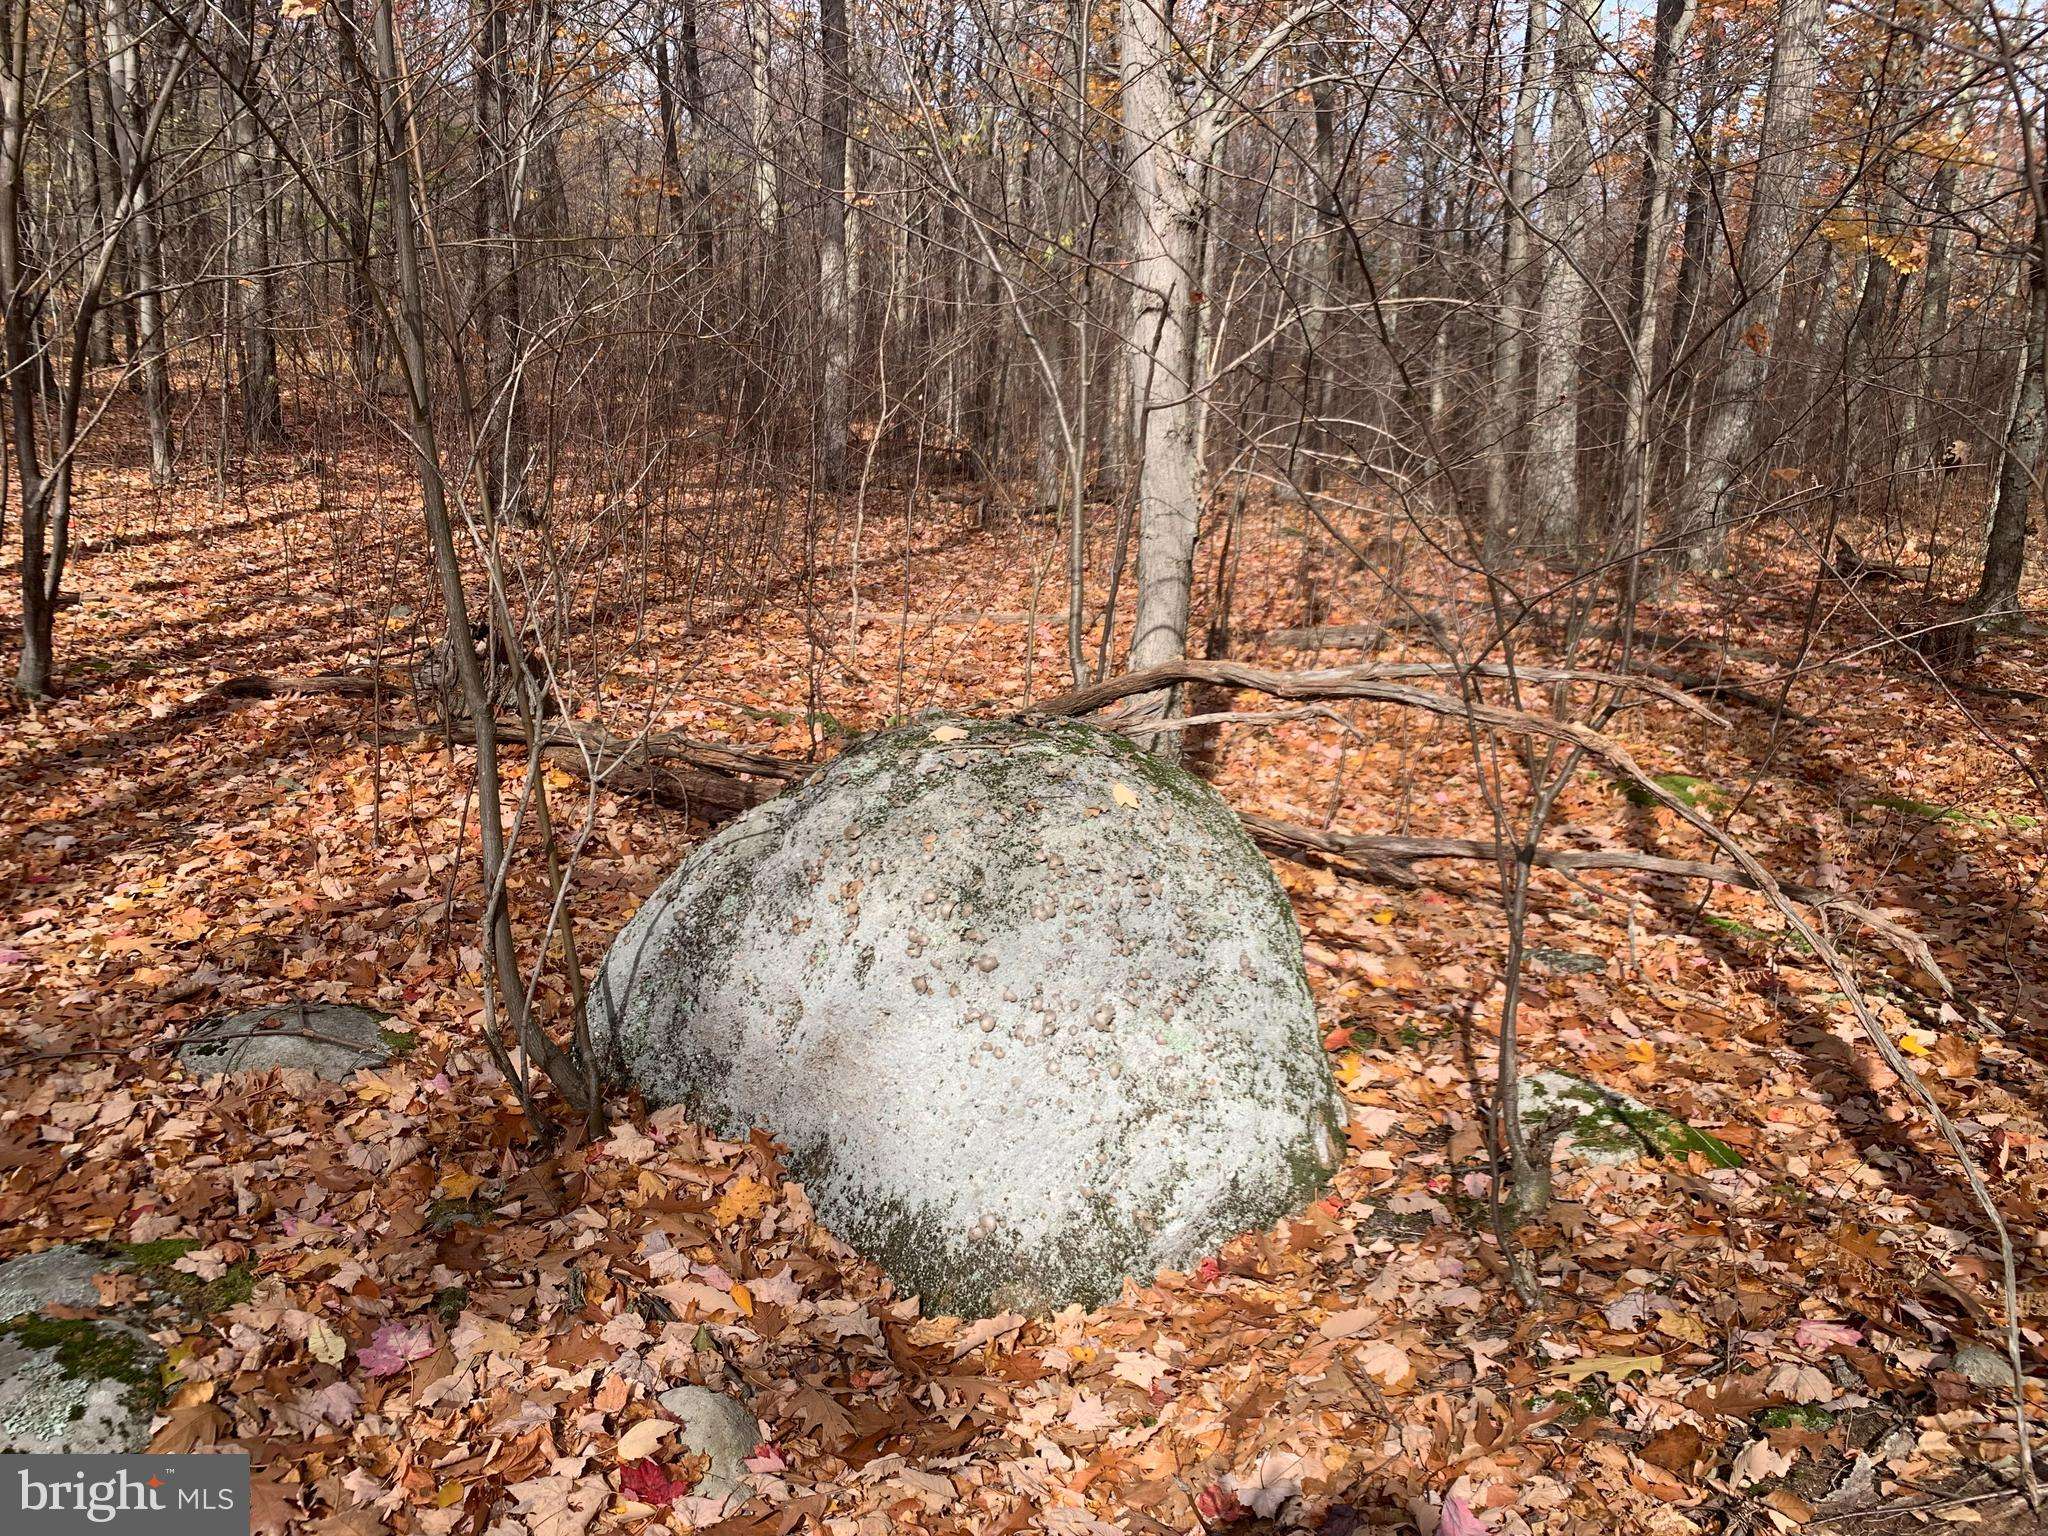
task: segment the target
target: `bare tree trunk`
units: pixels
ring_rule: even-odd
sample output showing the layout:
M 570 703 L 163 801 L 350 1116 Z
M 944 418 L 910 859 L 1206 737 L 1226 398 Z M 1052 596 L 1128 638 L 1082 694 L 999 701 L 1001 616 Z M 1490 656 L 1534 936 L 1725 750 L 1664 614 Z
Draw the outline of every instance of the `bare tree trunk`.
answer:
M 1526 319 L 1522 304 L 1529 254 L 1535 130 L 1541 95 L 1538 73 L 1549 30 L 1547 0 L 1529 0 L 1513 112 L 1506 180 L 1500 296 L 1493 318 L 1492 386 L 1486 405 L 1482 441 L 1486 453 L 1487 543 L 1492 553 L 1505 547 L 1508 529 L 1515 520 L 1514 469 L 1523 420 L 1521 397 Z
M 1160 0 L 1127 0 L 1119 13 L 1125 149 L 1131 186 L 1132 304 L 1129 367 L 1136 409 L 1138 566 L 1135 624 L 1128 664 L 1135 669 L 1185 657 L 1200 497 L 1191 305 L 1200 226 L 1197 190 L 1176 139 L 1187 116 L 1171 75 L 1172 32 Z M 1171 691 L 1148 698 L 1143 707 L 1160 716 L 1172 709 Z
M 822 87 L 820 179 L 822 193 L 819 309 L 823 348 L 819 433 L 820 480 L 827 488 L 838 489 L 846 478 L 851 348 L 852 308 L 846 253 L 847 217 L 846 187 L 849 86 L 849 46 L 845 0 L 820 0 Z
M 1807 157 L 1824 0 L 1781 0 L 1761 125 L 1749 223 L 1738 265 L 1739 300 L 1728 320 L 1734 339 L 1714 388 L 1698 454 L 1676 497 L 1676 522 L 1686 542 L 1687 561 L 1694 569 L 1717 572 L 1725 566 L 1727 527 L 1737 483 L 1753 451 L 1754 426 L 1769 367 L 1800 206 L 1800 186 Z
M 1530 420 L 1525 495 L 1539 544 L 1555 552 L 1573 546 L 1578 534 L 1579 359 L 1586 306 L 1591 295 L 1585 267 L 1589 259 L 1587 185 L 1591 164 L 1591 76 L 1597 57 L 1598 0 L 1563 0 L 1554 40 L 1555 78 L 1549 148 L 1548 186 L 1543 199 L 1545 250 L 1534 324 L 1536 348 L 1535 396 Z
M 347 250 L 343 274 L 344 304 L 349 345 L 358 387 L 373 396 L 376 390 L 378 367 L 377 328 L 372 311 L 370 261 L 371 224 L 369 200 L 366 193 L 363 136 L 354 102 L 345 100 L 338 104 L 337 131 L 338 163 L 334 170 L 344 222 L 344 239 Z M 361 45 L 355 0 L 336 0 L 337 40 L 345 71 L 354 76 L 362 76 Z
M 69 9 L 64 28 L 67 62 L 72 76 L 67 86 L 71 139 L 66 155 L 74 199 L 80 210 L 80 236 L 81 266 L 91 262 L 100 247 L 105 221 L 112 211 L 105 194 L 112 172 L 94 113 L 95 81 L 88 39 L 90 7 L 81 5 Z M 94 365 L 110 365 L 114 360 L 112 337 L 105 313 L 95 316 L 89 338 L 90 360 Z
M 2017 615 L 2030 501 L 2041 472 L 2044 429 L 2044 370 L 2048 370 L 2048 274 L 2044 274 L 2044 247 L 2048 247 L 2048 226 L 2037 221 L 2025 292 L 2025 329 L 2009 422 L 2002 449 L 1996 497 L 1990 521 L 1980 583 L 1969 607 L 1973 616 L 1988 622 L 2008 621 Z
M 160 485 L 171 482 L 175 468 L 157 219 L 150 168 L 141 152 L 139 114 L 142 101 L 140 48 L 129 22 L 128 0 L 103 0 L 102 18 L 110 108 L 110 132 L 120 176 L 130 198 L 131 274 L 135 290 L 139 378 L 150 438 L 152 476 Z
M 525 523 L 532 513 L 523 495 L 528 453 L 518 353 L 523 318 L 522 261 L 519 246 L 515 186 L 519 181 L 513 137 L 505 7 L 496 0 L 473 0 L 472 22 L 475 38 L 472 75 L 475 140 L 478 156 L 475 173 L 473 262 L 482 375 L 477 405 L 478 458 L 489 512 Z
M 1334 371 L 1326 352 L 1330 330 L 1329 311 L 1334 304 L 1335 252 L 1341 229 L 1335 123 L 1336 87 L 1328 49 L 1319 47 L 1311 53 L 1315 77 L 1310 89 L 1313 125 L 1314 220 L 1310 237 L 1300 258 L 1301 288 L 1306 307 L 1300 321 L 1303 352 L 1300 410 L 1290 455 L 1292 479 L 1307 493 L 1322 489 L 1328 447 L 1331 390 Z
M 1658 296 L 1672 221 L 1670 193 L 1677 125 L 1673 104 L 1680 60 L 1695 16 L 1695 0 L 1663 0 L 1659 7 L 1646 114 L 1645 142 L 1628 317 L 1629 373 L 1626 381 L 1621 452 L 1621 505 L 1616 532 L 1632 554 L 1643 546 L 1654 467 L 1650 407 L 1662 308 Z
M 19 581 L 23 633 L 15 686 L 32 699 L 46 696 L 52 687 L 54 590 L 47 568 L 51 501 L 66 490 L 68 463 L 46 478 L 38 450 L 44 351 L 34 321 L 42 284 L 28 251 L 24 215 L 29 168 L 28 129 L 32 42 L 28 0 L 0 0 L 0 189 L 0 296 L 5 298 L 4 347 L 10 428 L 20 492 L 21 559 Z
M 406 381 L 409 431 L 417 462 L 424 515 L 446 611 L 448 645 L 475 737 L 479 823 L 486 908 L 483 919 L 496 991 L 513 1034 L 566 1100 L 588 1118 L 601 1119 L 603 1105 L 591 1101 L 582 1069 L 547 1033 L 528 1008 L 505 890 L 508 852 L 505 838 L 496 723 L 474 640 L 460 561 L 455 545 L 429 397 L 431 370 L 428 351 L 425 291 L 415 230 L 416 206 L 407 147 L 408 125 L 399 90 L 399 72 L 391 0 L 373 0 L 375 84 L 398 280 L 397 313 L 399 352 Z M 503 1053 L 494 1030 L 486 1033 L 495 1056 Z
M 1961 162 L 1958 152 L 1944 153 L 1933 183 L 1927 251 L 1914 338 L 1915 356 L 1914 382 L 1905 399 L 1894 467 L 1900 469 L 1926 465 L 1940 456 L 1922 441 L 1933 410 L 1937 362 L 1948 323 L 1952 267 L 1953 220 Z M 1960 94 L 1948 120 L 1952 131 L 1960 142 L 1972 116 L 1972 96 L 1967 92 Z
M 772 105 L 769 93 L 769 70 L 772 41 L 772 19 L 767 0 L 745 0 L 748 43 L 750 125 L 753 155 L 753 204 L 755 220 L 763 236 L 773 236 L 778 222 L 778 195 L 771 143 Z
M 274 330 L 274 302 L 266 160 L 261 130 L 253 104 L 260 99 L 253 25 L 253 0 L 227 0 L 225 66 L 230 74 L 231 167 L 230 214 L 233 226 L 231 287 L 242 349 L 242 415 L 245 434 L 251 444 L 273 443 L 282 437 L 283 421 Z

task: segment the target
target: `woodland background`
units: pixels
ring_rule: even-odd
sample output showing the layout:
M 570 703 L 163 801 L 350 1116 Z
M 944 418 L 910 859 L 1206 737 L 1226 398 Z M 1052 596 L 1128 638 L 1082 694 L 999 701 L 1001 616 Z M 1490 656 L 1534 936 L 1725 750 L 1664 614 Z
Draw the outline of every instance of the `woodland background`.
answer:
M 1944 1367 L 1970 1341 L 2039 1373 L 2044 1179 L 2040 577 L 2028 557 L 2048 374 L 2048 20 L 2005 4 L 1303 5 L 361 3 L 9 0 L 0 10 L 0 245 L 16 696 L 0 707 L 2 1216 L 11 1251 L 84 1236 L 153 1244 L 196 1286 L 159 1444 L 251 1447 L 264 1529 L 557 1535 L 660 1520 L 750 1530 L 1282 1528 L 1729 1531 L 1798 1525 L 1857 1481 L 1882 1506 L 2010 1525 L 2028 1466 L 2011 1392 Z M 1357 1145 L 1326 1203 L 1099 1313 L 993 1327 L 924 1318 L 817 1227 L 771 1157 L 601 1095 L 581 1025 L 581 977 L 699 827 L 799 779 L 843 737 L 935 706 L 1005 712 L 1100 707 L 1205 771 L 1285 863 Z M 417 1033 L 414 1054 L 323 1096 L 193 1084 L 164 1055 L 195 1019 L 292 996 L 373 1003 Z M 1745 1164 L 1559 1170 L 1498 1092 L 1528 1061 L 1596 1075 L 1712 1129 Z M 652 1387 L 683 1378 L 745 1387 L 769 1429 L 750 1513 L 693 1507 L 685 1467 L 644 1453 Z M 689 1254 L 688 1279 L 654 1283 L 650 1230 Z

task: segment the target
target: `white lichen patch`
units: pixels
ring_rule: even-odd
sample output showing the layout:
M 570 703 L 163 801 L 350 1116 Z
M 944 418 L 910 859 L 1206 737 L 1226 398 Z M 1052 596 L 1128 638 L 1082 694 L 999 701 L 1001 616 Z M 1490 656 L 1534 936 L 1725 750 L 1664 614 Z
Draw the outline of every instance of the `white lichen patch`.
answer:
M 0 1454 L 99 1454 L 140 1452 L 147 1445 L 163 1354 L 156 1345 L 134 1328 L 108 1321 L 34 1319 L 0 1326 Z
M 1212 790 L 1118 737 L 1078 723 L 1042 728 L 935 719 L 860 742 L 806 787 L 736 820 L 693 853 L 618 936 L 594 993 L 593 1019 L 651 1101 L 684 1104 L 727 1136 L 764 1126 L 787 1146 L 822 1218 L 935 1310 L 978 1312 L 1105 1300 L 1125 1277 L 1181 1264 L 1303 1202 L 1337 1162 L 1339 1106 L 1320 1047 L 1291 908 L 1263 858 Z
M 94 1277 L 113 1268 L 110 1262 L 83 1245 L 65 1244 L 0 1264 L 0 1321 L 54 1306 L 85 1311 L 99 1307 L 102 1299 Z

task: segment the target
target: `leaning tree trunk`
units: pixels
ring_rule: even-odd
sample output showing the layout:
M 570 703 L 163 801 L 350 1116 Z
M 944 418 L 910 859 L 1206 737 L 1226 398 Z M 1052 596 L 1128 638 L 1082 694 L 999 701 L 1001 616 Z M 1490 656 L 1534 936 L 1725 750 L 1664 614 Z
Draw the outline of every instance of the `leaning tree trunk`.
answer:
M 2048 275 L 2044 275 L 2044 246 L 2048 246 L 2048 225 L 2037 223 L 2026 288 L 2025 336 L 2014 393 L 2014 403 L 2002 449 L 1996 498 L 1991 518 L 1980 584 L 1969 606 L 1972 615 L 1986 622 L 2008 621 L 2017 615 L 2031 493 L 2041 470 L 2044 429 L 2044 369 L 2048 369 Z
M 1818 44 L 1826 0 L 1781 0 L 1773 59 L 1765 96 L 1749 222 L 1738 266 L 1739 301 L 1727 320 L 1735 338 L 1714 388 L 1698 453 L 1676 499 L 1676 520 L 1692 568 L 1716 573 L 1726 565 L 1726 535 L 1737 482 L 1752 453 L 1757 407 L 1766 383 L 1800 205 L 1800 186 L 1807 157 L 1817 69 Z
M 1126 0 L 1119 16 L 1125 147 L 1131 190 L 1131 330 L 1127 350 L 1136 416 L 1138 565 L 1135 623 L 1128 663 L 1134 670 L 1185 657 L 1200 499 L 1193 347 L 1193 282 L 1201 223 L 1196 187 L 1176 140 L 1187 115 L 1171 78 L 1171 30 L 1160 0 Z M 1145 698 L 1141 708 L 1163 716 L 1173 704 L 1170 690 Z

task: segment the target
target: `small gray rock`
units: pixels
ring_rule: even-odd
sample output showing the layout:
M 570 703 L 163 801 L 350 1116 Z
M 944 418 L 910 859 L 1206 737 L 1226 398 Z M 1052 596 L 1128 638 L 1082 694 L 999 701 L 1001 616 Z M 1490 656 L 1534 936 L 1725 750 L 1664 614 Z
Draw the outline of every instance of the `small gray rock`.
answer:
M 736 1495 L 745 1497 L 750 1491 L 743 1465 L 761 1442 L 758 1422 L 747 1406 L 724 1394 L 694 1385 L 674 1388 L 659 1395 L 660 1407 L 680 1424 L 677 1443 L 686 1452 L 707 1457 L 710 1467 L 692 1493 L 707 1498 L 729 1499 Z
M 2003 1351 L 1980 1344 L 1971 1344 L 1958 1349 L 1948 1368 L 1983 1390 L 2009 1390 L 2014 1382 L 2010 1363 Z
M 137 1328 L 114 1320 L 63 1320 L 23 1316 L 0 1325 L 0 1454 L 86 1454 L 137 1453 L 147 1448 L 164 1358 L 161 1349 Z
M 1681 1160 L 1696 1151 L 1713 1167 L 1741 1167 L 1743 1159 L 1721 1140 L 1668 1113 L 1608 1087 L 1563 1073 L 1547 1071 L 1523 1077 L 1518 1084 L 1518 1111 L 1525 1134 L 1532 1136 L 1548 1118 L 1561 1113 L 1571 1118 L 1559 1147 L 1561 1157 L 1590 1167 L 1616 1166 L 1647 1157 L 1671 1156 Z
M 194 1030 L 178 1053 L 178 1062 L 188 1070 L 201 1075 L 260 1073 L 276 1068 L 300 1069 L 326 1081 L 343 1081 L 360 1068 L 388 1061 L 393 1051 L 383 1031 L 384 1017 L 355 1006 L 320 1003 L 274 1005 L 207 1022 Z
M 96 1310 L 102 1303 L 93 1277 L 112 1269 L 115 1265 L 88 1247 L 68 1243 L 0 1264 L 0 1322 L 53 1306 L 82 1310 Z

